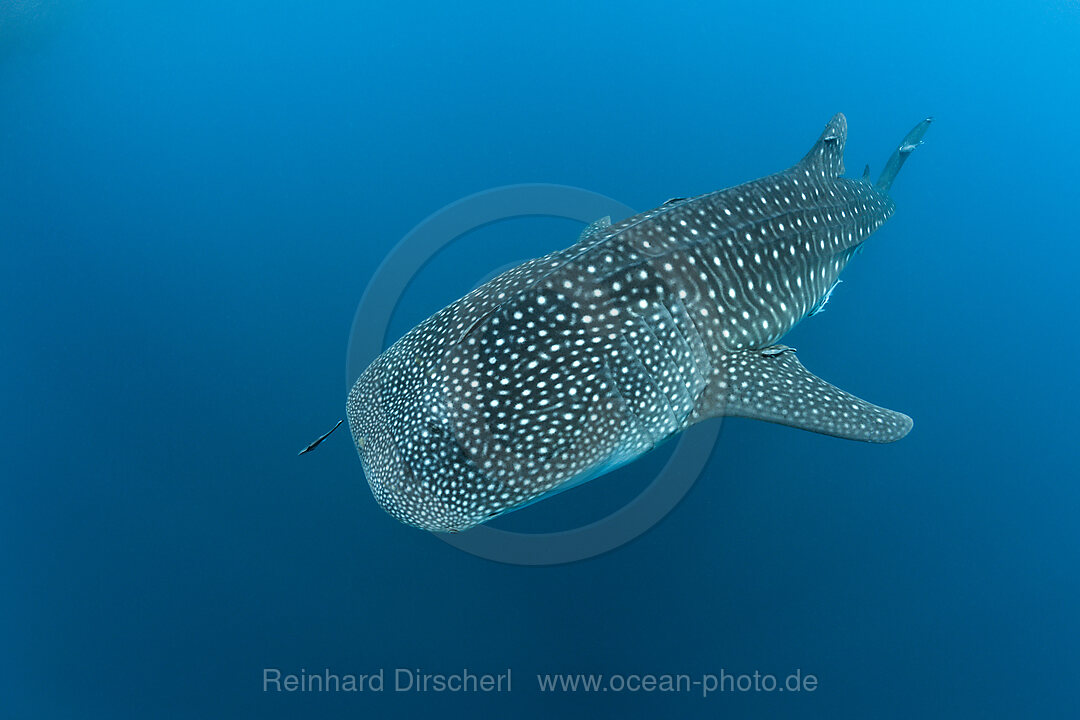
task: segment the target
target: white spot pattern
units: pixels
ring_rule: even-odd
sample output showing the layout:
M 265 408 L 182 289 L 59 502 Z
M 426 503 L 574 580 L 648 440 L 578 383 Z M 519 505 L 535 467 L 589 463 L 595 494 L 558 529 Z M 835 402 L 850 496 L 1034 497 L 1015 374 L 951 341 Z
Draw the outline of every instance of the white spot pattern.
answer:
M 458 531 L 615 468 L 704 417 L 726 413 L 758 417 L 828 433 L 879 441 L 902 430 L 904 416 L 865 403 L 808 374 L 788 351 L 760 355 L 816 307 L 857 248 L 894 212 L 890 198 L 865 181 L 839 178 L 846 127 L 838 115 L 803 161 L 787 171 L 726 190 L 668 203 L 613 225 L 594 223 L 573 246 L 519 266 L 485 284 L 417 326 L 372 363 L 350 392 L 346 410 L 373 494 L 388 512 L 407 523 L 431 530 Z

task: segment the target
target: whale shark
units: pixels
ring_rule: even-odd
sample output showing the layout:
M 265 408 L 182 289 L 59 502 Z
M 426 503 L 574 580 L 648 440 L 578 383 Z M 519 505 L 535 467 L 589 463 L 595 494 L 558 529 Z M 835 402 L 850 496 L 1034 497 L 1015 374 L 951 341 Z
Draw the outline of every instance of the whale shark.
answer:
M 398 521 L 431 531 L 456 533 L 580 484 L 632 461 L 697 422 L 719 416 L 754 418 L 836 437 L 885 444 L 903 438 L 913 427 L 909 416 L 869 403 L 814 376 L 781 340 L 798 322 L 823 310 L 849 260 L 896 209 L 888 191 L 906 159 L 921 142 L 932 118 L 918 123 L 896 148 L 878 179 L 844 177 L 847 119 L 837 113 L 802 160 L 787 170 L 740 185 L 694 197 L 677 198 L 616 223 L 605 217 L 589 225 L 571 246 L 509 269 L 418 324 L 373 361 L 347 393 L 347 418 L 369 484 L 376 501 Z

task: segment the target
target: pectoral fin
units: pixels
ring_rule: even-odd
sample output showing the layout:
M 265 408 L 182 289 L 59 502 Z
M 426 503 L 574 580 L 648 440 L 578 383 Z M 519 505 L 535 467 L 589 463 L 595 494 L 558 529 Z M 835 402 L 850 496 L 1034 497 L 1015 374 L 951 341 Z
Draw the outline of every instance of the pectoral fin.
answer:
M 912 427 L 912 420 L 906 415 L 868 403 L 824 381 L 807 371 L 792 352 L 780 345 L 771 348 L 741 351 L 729 355 L 717 379 L 717 385 L 702 399 L 712 407 L 700 407 L 697 414 L 701 417 L 723 415 L 758 419 L 843 438 L 878 443 L 889 443 L 904 437 Z

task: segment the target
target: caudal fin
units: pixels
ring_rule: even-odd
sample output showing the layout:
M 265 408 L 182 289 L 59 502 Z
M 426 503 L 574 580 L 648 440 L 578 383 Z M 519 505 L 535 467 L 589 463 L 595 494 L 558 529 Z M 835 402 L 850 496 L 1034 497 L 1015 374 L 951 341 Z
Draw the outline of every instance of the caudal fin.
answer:
M 876 182 L 876 187 L 884 192 L 889 190 L 897 174 L 909 155 L 913 152 L 915 148 L 922 144 L 922 139 L 934 118 L 928 117 L 913 128 L 905 137 L 889 159 L 884 169 Z

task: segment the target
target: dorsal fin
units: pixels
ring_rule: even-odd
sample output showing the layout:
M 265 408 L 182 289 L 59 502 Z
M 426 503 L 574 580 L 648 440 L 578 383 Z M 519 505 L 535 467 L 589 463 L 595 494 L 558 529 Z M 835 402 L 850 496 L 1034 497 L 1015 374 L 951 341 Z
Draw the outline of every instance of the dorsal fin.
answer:
M 602 231 L 611 226 L 611 216 L 606 216 L 597 220 L 590 224 L 582 231 L 577 240 L 578 243 L 593 235 Z
M 800 168 L 825 177 L 838 177 L 844 173 L 843 156 L 847 135 L 847 125 L 845 116 L 841 113 L 837 113 L 829 122 L 815 144 L 799 164 Z

